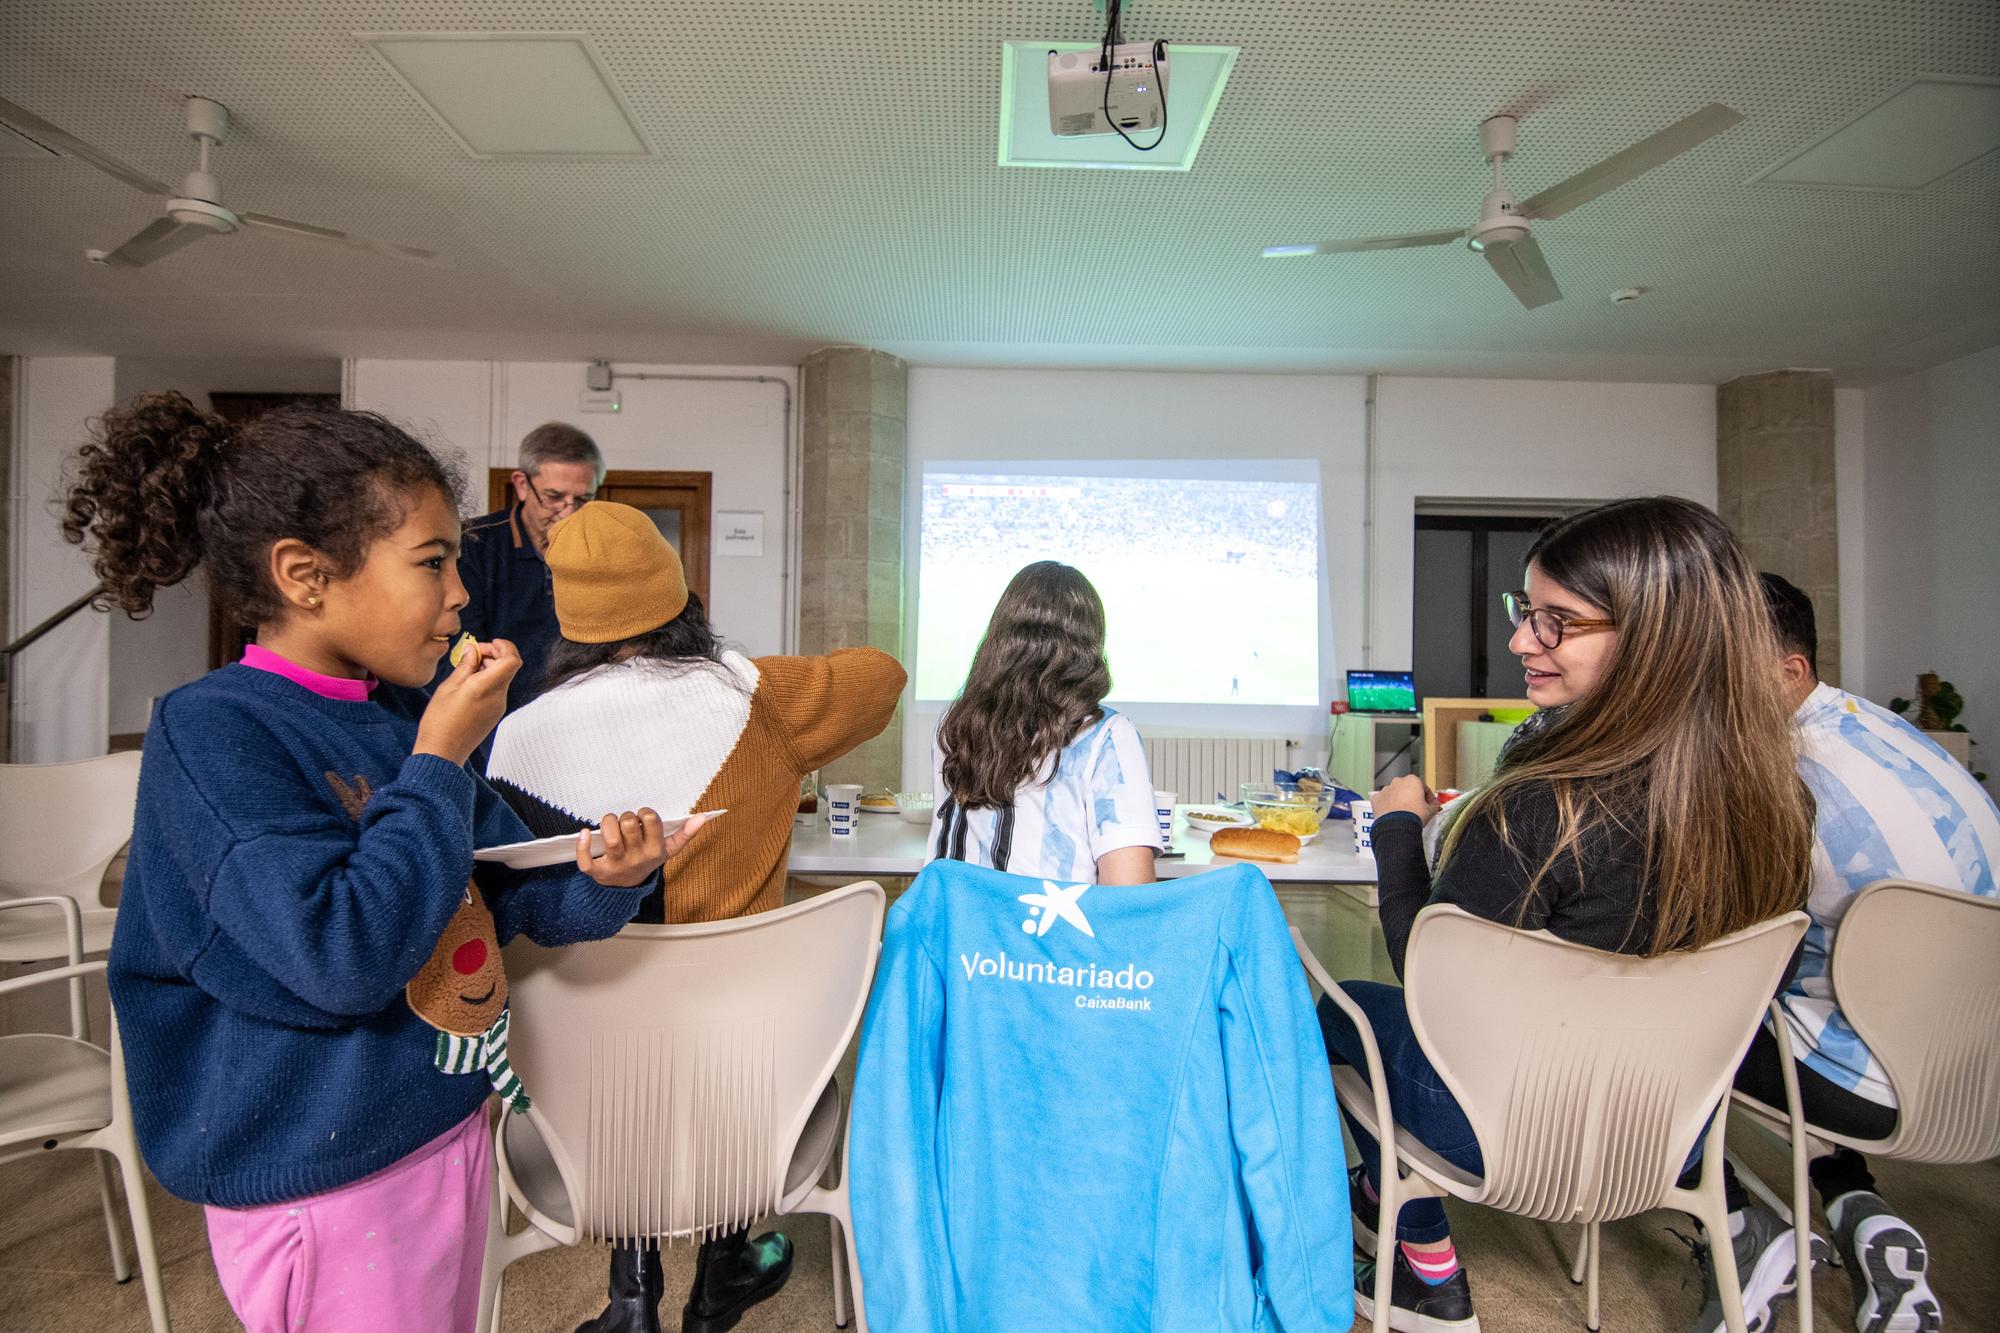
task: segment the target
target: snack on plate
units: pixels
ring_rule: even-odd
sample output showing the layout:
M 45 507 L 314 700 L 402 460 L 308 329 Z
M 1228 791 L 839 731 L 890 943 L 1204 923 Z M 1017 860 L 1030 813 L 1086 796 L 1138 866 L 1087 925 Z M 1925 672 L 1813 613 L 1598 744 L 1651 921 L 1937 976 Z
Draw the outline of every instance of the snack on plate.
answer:
M 449 660 L 454 668 L 460 665 L 466 654 L 476 650 L 478 643 L 476 637 L 469 632 L 461 634 L 450 647 Z
M 864 809 L 883 811 L 894 811 L 898 809 L 897 799 L 892 791 L 882 791 L 865 793 L 858 802 L 859 806 Z
M 1296 863 L 1299 858 L 1300 840 L 1291 834 L 1260 827 L 1231 827 L 1217 830 L 1210 839 L 1213 855 L 1279 863 Z
M 1248 817 L 1238 811 L 1220 808 L 1195 807 L 1187 809 L 1184 813 L 1189 822 L 1201 821 L 1224 825 L 1245 823 Z

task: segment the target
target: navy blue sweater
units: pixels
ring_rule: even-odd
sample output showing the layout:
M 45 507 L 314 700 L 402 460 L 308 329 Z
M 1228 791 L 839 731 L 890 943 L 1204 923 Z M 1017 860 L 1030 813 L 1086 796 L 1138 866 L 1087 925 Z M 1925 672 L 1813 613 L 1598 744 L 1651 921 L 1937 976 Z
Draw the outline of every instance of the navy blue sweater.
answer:
M 412 755 L 415 724 L 370 703 L 328 699 L 277 675 L 236 664 L 169 694 L 157 708 L 145 743 L 136 822 L 108 974 L 122 1037 L 139 1142 L 148 1164 L 167 1190 L 188 1200 L 239 1208 L 334 1190 L 392 1164 L 472 1114 L 491 1090 L 484 1073 L 444 1074 L 435 1065 L 439 1031 L 413 1011 L 404 991 L 467 899 L 469 874 L 491 910 L 499 943 L 523 933 L 546 945 L 609 936 L 630 919 L 649 888 L 607 889 L 568 866 L 521 873 L 472 860 L 473 849 L 527 839 L 524 825 L 480 779 L 438 757 Z M 348 806 L 357 791 L 373 792 L 357 819 Z

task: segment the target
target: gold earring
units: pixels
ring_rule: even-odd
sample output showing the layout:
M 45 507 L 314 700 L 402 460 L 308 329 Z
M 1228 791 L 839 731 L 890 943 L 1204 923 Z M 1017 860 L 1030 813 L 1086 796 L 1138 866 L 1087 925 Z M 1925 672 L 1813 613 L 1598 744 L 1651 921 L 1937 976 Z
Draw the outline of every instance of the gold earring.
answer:
M 315 596 L 309 596 L 306 600 L 308 606 L 317 607 L 320 601 L 319 597 Z

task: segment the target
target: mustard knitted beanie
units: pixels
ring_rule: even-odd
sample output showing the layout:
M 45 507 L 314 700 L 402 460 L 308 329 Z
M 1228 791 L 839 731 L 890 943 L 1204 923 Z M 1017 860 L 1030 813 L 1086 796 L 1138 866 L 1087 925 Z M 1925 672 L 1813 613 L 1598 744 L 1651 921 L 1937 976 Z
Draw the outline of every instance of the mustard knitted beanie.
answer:
M 593 500 L 550 528 L 545 557 L 551 572 L 556 615 L 562 635 L 572 642 L 594 644 L 617 642 L 648 633 L 672 621 L 686 607 L 689 595 L 681 559 L 650 519 L 638 509 L 614 502 Z

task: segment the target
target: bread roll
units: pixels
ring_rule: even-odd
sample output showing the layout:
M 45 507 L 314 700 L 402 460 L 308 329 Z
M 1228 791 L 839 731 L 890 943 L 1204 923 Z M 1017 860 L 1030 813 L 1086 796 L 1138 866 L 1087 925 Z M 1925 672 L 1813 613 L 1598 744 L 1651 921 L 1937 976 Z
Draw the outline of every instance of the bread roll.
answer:
M 1292 834 L 1256 827 L 1230 827 L 1217 830 L 1211 836 L 1210 842 L 1213 855 L 1278 863 L 1295 863 L 1299 860 L 1300 840 Z

